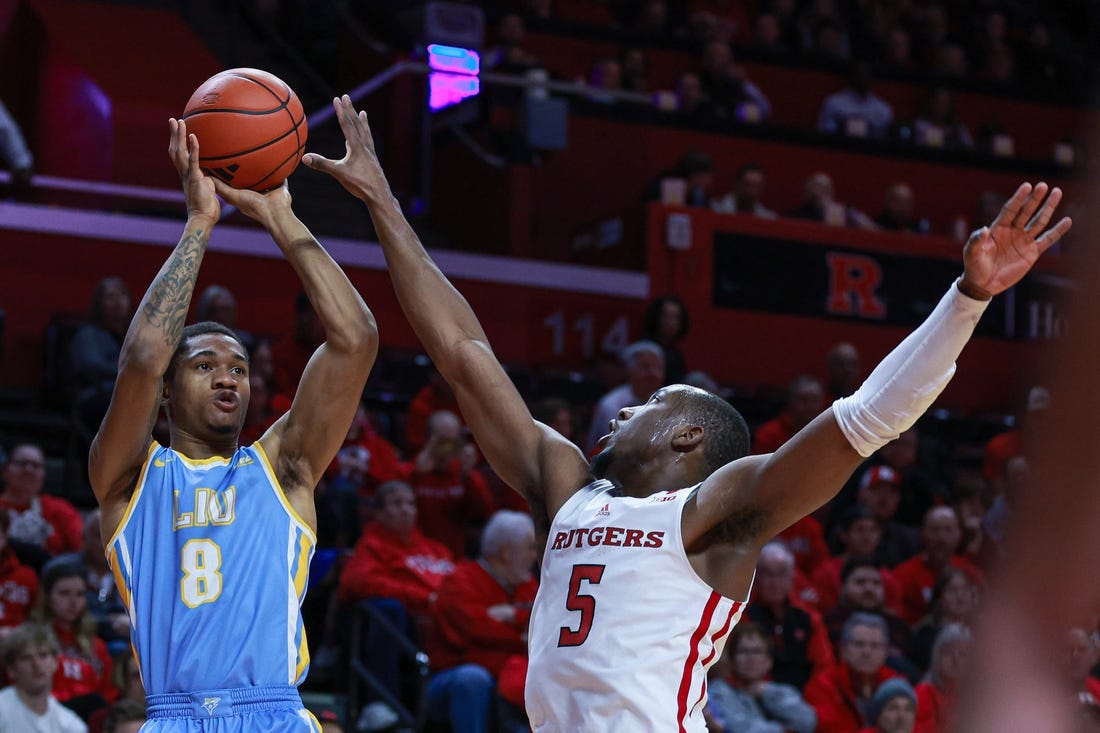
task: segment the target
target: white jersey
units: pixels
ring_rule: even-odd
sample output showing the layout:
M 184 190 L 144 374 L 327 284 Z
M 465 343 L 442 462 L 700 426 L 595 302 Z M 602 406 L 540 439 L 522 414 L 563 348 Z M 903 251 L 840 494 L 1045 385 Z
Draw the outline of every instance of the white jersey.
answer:
M 540 584 L 529 626 L 530 665 L 526 683 L 526 706 L 534 733 L 705 732 L 702 710 L 706 701 L 706 671 L 719 657 L 728 636 L 742 614 L 744 604 L 720 595 L 699 578 L 689 562 L 681 535 L 681 513 L 691 489 L 663 492 L 644 498 L 617 496 L 610 481 L 598 480 L 580 490 L 565 503 L 552 522 L 544 555 Z

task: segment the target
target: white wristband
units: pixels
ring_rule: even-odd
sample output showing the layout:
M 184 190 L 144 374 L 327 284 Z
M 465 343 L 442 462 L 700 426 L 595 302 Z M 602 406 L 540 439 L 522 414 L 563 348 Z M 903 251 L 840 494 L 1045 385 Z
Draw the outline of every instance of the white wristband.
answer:
M 971 298 L 960 292 L 957 280 L 925 321 L 889 354 L 885 357 L 853 395 L 836 400 L 833 404 L 834 417 L 848 441 L 862 457 L 867 457 L 911 427 L 932 404 L 955 372 L 955 361 L 972 334 L 977 323 L 989 302 Z

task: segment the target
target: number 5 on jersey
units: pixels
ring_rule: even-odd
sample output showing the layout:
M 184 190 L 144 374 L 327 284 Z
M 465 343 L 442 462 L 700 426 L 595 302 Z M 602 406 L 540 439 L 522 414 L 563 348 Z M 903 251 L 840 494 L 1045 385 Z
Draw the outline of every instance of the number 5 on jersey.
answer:
M 574 564 L 570 581 L 566 603 L 567 610 L 581 613 L 579 627 L 575 630 L 565 626 L 560 627 L 558 647 L 569 647 L 582 645 L 586 640 L 591 630 L 594 618 L 596 602 L 592 595 L 580 593 L 581 583 L 585 581 L 592 585 L 596 585 L 601 582 L 605 567 L 604 565 Z
M 220 595 L 222 588 L 222 576 L 219 571 L 221 564 L 220 546 L 208 539 L 194 539 L 186 542 L 181 551 L 181 567 L 183 574 L 181 581 L 181 598 L 186 606 L 194 608 L 202 604 L 215 601 Z

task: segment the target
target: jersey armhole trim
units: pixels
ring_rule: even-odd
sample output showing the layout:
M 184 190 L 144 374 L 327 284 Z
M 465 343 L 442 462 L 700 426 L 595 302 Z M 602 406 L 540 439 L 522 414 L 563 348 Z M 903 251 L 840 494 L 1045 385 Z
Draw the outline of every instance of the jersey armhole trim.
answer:
M 125 529 L 136 507 L 145 486 L 149 468 L 153 460 L 153 454 L 162 447 L 156 440 L 151 440 L 146 457 L 141 469 L 133 492 L 127 504 L 123 516 L 108 542 L 104 546 L 104 555 L 108 555 L 108 549 L 114 544 Z
M 315 548 L 317 544 L 317 537 L 315 532 L 298 513 L 290 503 L 269 459 L 260 441 L 256 441 L 250 446 L 261 459 L 261 463 L 269 479 L 271 485 L 276 496 L 290 517 L 310 540 Z
M 686 492 L 684 498 L 677 502 L 678 506 L 678 516 L 675 525 L 677 550 L 687 567 L 693 578 L 703 586 L 720 597 L 734 603 L 748 605 L 751 595 L 756 573 L 754 569 L 747 594 L 745 599 L 735 599 L 721 593 L 707 583 L 696 571 L 690 560 L 683 539 L 682 529 L 683 511 L 693 491 L 698 490 L 699 484 L 677 490 L 677 493 Z

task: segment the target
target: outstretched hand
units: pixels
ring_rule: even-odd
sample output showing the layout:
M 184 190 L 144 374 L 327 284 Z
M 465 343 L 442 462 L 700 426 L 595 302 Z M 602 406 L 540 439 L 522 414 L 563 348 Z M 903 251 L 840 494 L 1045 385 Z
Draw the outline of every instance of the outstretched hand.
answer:
M 346 152 L 344 157 L 338 160 L 329 159 L 314 153 L 307 153 L 301 161 L 310 168 L 327 173 L 335 178 L 351 193 L 360 199 L 365 200 L 388 191 L 388 185 L 376 155 L 374 142 L 365 111 L 356 112 L 349 96 L 345 95 L 332 101 L 335 112 L 346 141 Z
M 220 214 L 220 205 L 216 197 L 213 179 L 203 174 L 199 165 L 200 157 L 199 142 L 194 134 L 188 134 L 184 120 L 169 119 L 170 131 L 169 155 L 179 173 L 186 201 L 188 218 L 200 217 L 207 220 L 211 227 L 218 221 Z
M 1007 202 L 991 224 L 974 232 L 964 248 L 964 272 L 960 288 L 968 294 L 981 299 L 987 299 L 1006 290 L 1021 280 L 1043 253 L 1058 241 L 1071 228 L 1072 220 L 1065 216 L 1048 229 L 1047 227 L 1062 196 L 1060 188 L 1049 189 L 1046 183 L 1041 182 L 1033 187 L 1030 183 L 1023 183 Z
M 261 193 L 246 189 L 233 188 L 221 180 L 213 179 L 215 190 L 220 197 L 250 218 L 270 229 L 277 215 L 281 212 L 291 211 L 291 197 L 286 180 L 276 188 Z

